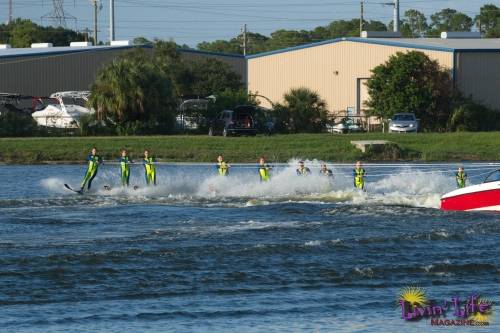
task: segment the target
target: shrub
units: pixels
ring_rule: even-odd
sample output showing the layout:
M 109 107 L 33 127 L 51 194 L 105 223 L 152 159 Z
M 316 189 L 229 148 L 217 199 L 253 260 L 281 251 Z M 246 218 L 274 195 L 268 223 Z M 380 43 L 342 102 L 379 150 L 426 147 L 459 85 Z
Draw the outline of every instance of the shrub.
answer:
M 474 102 L 471 98 L 466 98 L 462 96 L 456 96 L 452 102 L 452 110 L 448 125 L 448 129 L 452 131 L 491 131 L 500 130 L 500 112 L 491 109 L 479 103 Z
M 37 135 L 39 131 L 36 123 L 34 119 L 28 114 L 21 113 L 8 111 L 5 111 L 0 114 L 0 137 L 9 137 L 32 136 Z
M 295 89 L 292 89 L 284 95 L 285 104 L 281 105 L 276 105 L 275 110 L 276 110 L 277 118 L 281 120 L 278 128 L 286 128 L 291 132 L 295 133 L 302 132 L 319 132 L 323 131 L 328 120 L 328 117 L 326 103 L 319 95 L 319 94 L 306 88 L 299 88 Z

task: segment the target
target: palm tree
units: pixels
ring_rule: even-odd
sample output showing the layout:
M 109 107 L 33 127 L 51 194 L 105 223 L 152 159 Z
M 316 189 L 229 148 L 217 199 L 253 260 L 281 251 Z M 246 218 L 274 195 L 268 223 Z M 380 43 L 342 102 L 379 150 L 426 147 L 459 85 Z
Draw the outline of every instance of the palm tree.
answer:
M 288 114 L 287 116 L 289 127 L 292 132 L 318 132 L 323 130 L 327 120 L 327 104 L 317 93 L 305 87 L 292 89 L 284 95 L 285 104 L 284 107 Z
M 112 62 L 107 66 L 100 70 L 94 83 L 91 88 L 90 106 L 96 110 L 96 118 L 100 120 L 109 120 L 117 124 L 124 124 L 131 121 L 138 121 L 145 122 L 155 120 L 172 126 L 175 116 L 175 100 L 170 78 L 161 70 L 155 64 L 150 57 L 133 53 L 117 59 Z

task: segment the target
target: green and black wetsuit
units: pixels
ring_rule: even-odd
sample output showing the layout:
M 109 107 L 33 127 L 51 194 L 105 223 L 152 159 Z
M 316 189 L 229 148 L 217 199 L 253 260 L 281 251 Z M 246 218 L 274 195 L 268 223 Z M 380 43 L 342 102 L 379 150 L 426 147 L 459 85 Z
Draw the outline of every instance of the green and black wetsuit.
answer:
M 259 164 L 258 168 L 260 179 L 262 182 L 266 182 L 270 181 L 270 170 L 273 168 L 266 164 Z
M 461 172 L 457 172 L 456 175 L 457 188 L 463 188 L 466 186 L 467 174 L 463 171 L 459 171 Z
M 354 187 L 358 189 L 364 190 L 364 183 L 365 185 L 364 179 L 366 172 L 364 168 L 356 168 L 353 170 L 354 182 Z
M 101 164 L 102 160 L 100 156 L 98 155 L 88 155 L 87 159 L 88 163 L 88 167 L 85 175 L 83 180 L 82 180 L 80 188 L 83 190 L 87 184 L 87 189 L 91 189 L 91 184 L 97 173 L 99 164 Z
M 119 160 L 120 164 L 121 176 L 121 182 L 122 186 L 129 186 L 130 172 L 130 163 L 132 163 L 132 160 L 127 156 L 123 157 L 122 155 Z
M 145 169 L 145 173 L 146 183 L 149 187 L 150 184 L 155 185 L 156 185 L 156 174 L 155 161 L 153 157 L 143 158 L 143 164 Z

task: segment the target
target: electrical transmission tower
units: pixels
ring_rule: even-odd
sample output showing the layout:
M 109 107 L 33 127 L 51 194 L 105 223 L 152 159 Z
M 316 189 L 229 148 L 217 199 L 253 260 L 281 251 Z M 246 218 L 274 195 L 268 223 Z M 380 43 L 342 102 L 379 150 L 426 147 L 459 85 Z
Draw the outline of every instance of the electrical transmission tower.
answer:
M 76 29 L 77 22 L 77 18 L 68 13 L 64 9 L 64 0 L 52 0 L 53 4 L 53 10 L 46 14 L 41 17 L 42 25 L 44 19 L 50 21 L 54 26 L 59 27 L 67 28 L 67 22 L 70 21 L 74 22 L 74 28 Z

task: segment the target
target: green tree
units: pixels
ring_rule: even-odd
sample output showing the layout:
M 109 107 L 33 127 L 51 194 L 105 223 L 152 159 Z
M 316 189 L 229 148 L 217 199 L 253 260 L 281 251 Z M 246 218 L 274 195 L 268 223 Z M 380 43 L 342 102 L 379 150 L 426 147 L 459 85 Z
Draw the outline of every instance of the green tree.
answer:
M 22 48 L 29 47 L 32 43 L 45 42 L 49 42 L 56 46 L 68 46 L 73 41 L 82 41 L 85 39 L 85 35 L 71 30 L 60 27 L 46 27 L 40 26 L 27 19 L 22 19 L 18 18 L 9 24 L 0 25 L 0 43 L 6 43 L 10 44 L 14 47 Z
M 446 31 L 470 31 L 473 25 L 473 20 L 469 16 L 454 9 L 446 8 L 432 15 L 431 16 L 431 29 L 429 32 L 429 36 L 439 36 L 441 32 Z
M 238 38 L 234 38 L 228 41 L 222 40 L 218 40 L 211 42 L 202 42 L 197 45 L 197 47 L 199 50 L 211 52 L 227 53 L 236 54 L 242 54 L 241 44 L 241 40 L 236 39 Z
M 237 54 L 243 54 L 243 49 L 242 44 L 243 38 L 242 34 L 227 41 L 223 40 L 218 40 L 211 42 L 202 42 L 197 45 L 198 49 L 203 51 L 214 52 Z M 270 39 L 262 34 L 251 32 L 247 32 L 247 54 L 251 54 L 256 53 L 267 51 L 266 42 Z
M 140 36 L 133 38 L 133 44 L 136 45 L 153 45 L 153 42 L 144 37 Z
M 500 112 L 490 109 L 483 105 L 461 95 L 458 94 L 452 98 L 452 109 L 448 125 L 449 130 L 454 131 L 493 131 L 500 130 Z
M 306 44 L 311 42 L 311 40 L 308 31 L 303 31 L 287 30 L 281 29 L 271 33 L 271 38 L 267 40 L 266 47 L 267 50 L 274 50 L 289 47 L 301 45 Z
M 423 13 L 419 11 L 414 9 L 409 10 L 405 11 L 404 16 L 401 27 L 402 36 L 414 38 L 418 37 L 424 37 L 427 33 L 429 27 L 427 23 L 427 19 Z
M 366 82 L 370 99 L 367 105 L 370 109 L 369 114 L 385 119 L 391 118 L 396 113 L 407 112 L 414 113 L 420 118 L 422 127 L 429 130 L 441 130 L 445 128 L 449 115 L 449 101 L 452 91 L 451 78 L 448 71 L 442 68 L 437 61 L 432 60 L 422 52 L 413 51 L 405 53 L 399 52 L 389 58 L 387 62 L 376 67 L 372 71 L 371 79 Z
M 313 40 L 317 41 L 342 37 L 354 37 L 359 36 L 359 19 L 353 19 L 348 21 L 346 20 L 339 20 L 333 21 L 328 25 L 324 27 L 318 27 L 311 31 L 310 34 Z M 371 20 L 373 21 L 368 20 L 363 22 L 363 29 L 366 31 L 387 31 L 387 26 L 383 22 Z
M 192 79 L 191 90 L 193 95 L 206 96 L 214 94 L 218 94 L 228 89 L 234 91 L 236 91 L 242 88 L 242 84 L 241 77 L 231 69 L 229 65 L 219 60 L 212 58 L 205 58 L 205 59 L 194 61 L 189 63 L 189 69 Z
M 33 118 L 28 114 L 12 111 L 4 111 L 0 113 L 0 137 L 12 137 L 29 136 L 33 136 L 39 133 L 37 127 L 37 125 Z
M 280 117 L 286 124 L 286 125 L 291 132 L 320 132 L 323 130 L 328 118 L 327 113 L 327 107 L 326 103 L 319 95 L 319 94 L 306 88 L 299 88 L 295 89 L 292 89 L 284 95 L 284 104 L 276 107 Z
M 123 56 L 115 60 L 98 72 L 97 77 L 91 88 L 91 95 L 89 101 L 90 106 L 96 110 L 97 119 L 108 121 L 122 127 L 132 123 L 148 125 L 150 133 L 158 133 L 167 132 L 172 129 L 175 122 L 176 102 L 172 85 L 170 78 L 141 50 Z
M 475 17 L 475 21 L 477 26 L 481 25 L 481 31 L 485 33 L 486 37 L 491 38 L 500 38 L 500 8 L 492 4 L 484 4 L 480 10 L 480 14 Z
M 168 41 L 158 40 L 154 42 L 153 55 L 153 61 L 159 70 L 161 70 L 164 75 L 168 77 L 173 86 L 174 94 L 177 98 L 178 97 L 188 94 L 192 94 L 192 85 L 195 80 L 190 69 L 179 53 L 179 47 L 174 41 Z
M 274 31 L 269 37 L 256 33 L 247 32 L 247 54 L 251 54 L 296 46 L 328 39 L 350 36 L 359 36 L 359 19 L 353 19 L 348 21 L 344 20 L 333 21 L 328 26 L 320 26 L 310 31 L 304 30 L 299 31 L 282 29 Z M 229 40 L 218 40 L 211 42 L 203 42 L 198 44 L 197 48 L 204 51 L 243 54 L 242 43 L 243 37 L 240 33 L 240 35 Z M 364 29 L 371 31 L 387 31 L 387 26 L 382 22 L 373 20 L 364 22 Z

